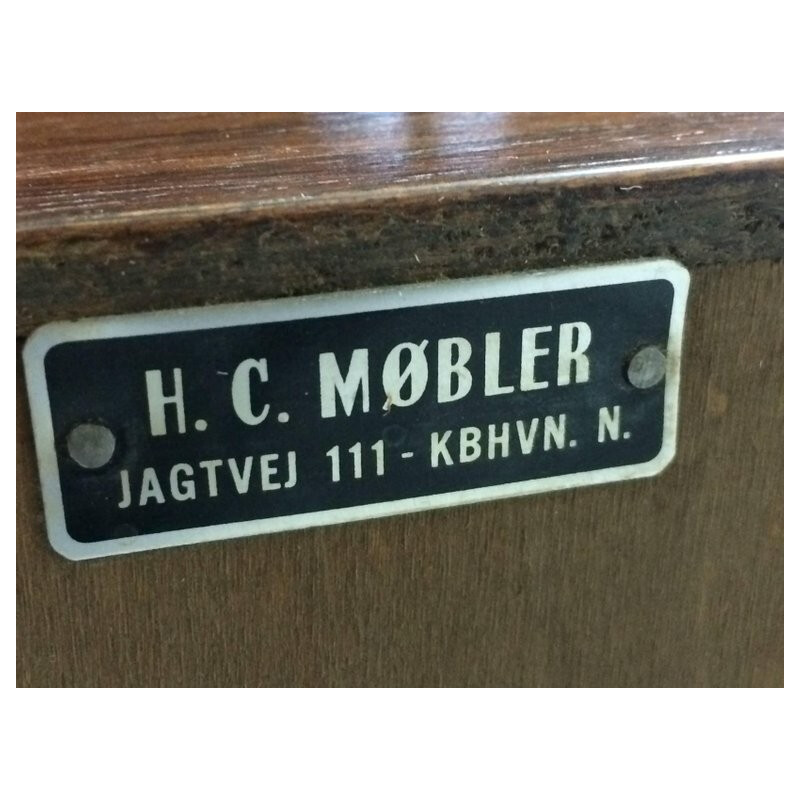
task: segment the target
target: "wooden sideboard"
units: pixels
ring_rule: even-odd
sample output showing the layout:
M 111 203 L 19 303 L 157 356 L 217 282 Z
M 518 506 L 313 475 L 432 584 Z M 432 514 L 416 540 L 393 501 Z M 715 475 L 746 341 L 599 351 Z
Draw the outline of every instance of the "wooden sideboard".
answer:
M 677 457 L 658 477 L 319 528 L 74 563 L 53 552 L 46 538 L 25 385 L 19 366 L 17 433 L 17 684 L 31 686 L 780 686 L 783 678 L 783 114 L 596 114 L 410 115 L 22 114 L 17 117 L 17 331 L 20 345 L 37 326 L 55 320 L 183 307 L 655 257 L 675 258 L 692 272 L 683 353 Z

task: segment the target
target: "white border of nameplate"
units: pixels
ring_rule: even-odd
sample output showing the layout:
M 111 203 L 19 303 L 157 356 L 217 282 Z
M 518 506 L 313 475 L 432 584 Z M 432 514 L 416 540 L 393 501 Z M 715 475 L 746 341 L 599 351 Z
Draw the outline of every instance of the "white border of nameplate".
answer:
M 68 559 L 77 560 L 167 547 L 348 522 L 543 492 L 652 476 L 662 471 L 675 455 L 682 337 L 690 273 L 675 260 L 651 260 L 462 279 L 301 297 L 99 318 L 47 324 L 33 333 L 24 347 L 23 356 L 48 536 L 53 548 Z M 668 362 L 665 382 L 664 429 L 662 447 L 658 455 L 649 462 L 418 497 L 267 519 L 212 525 L 92 543 L 81 543 L 69 537 L 65 524 L 49 400 L 44 370 L 44 357 L 51 347 L 65 342 L 195 330 L 338 315 L 490 298 L 654 280 L 667 279 L 675 289 L 667 346 Z

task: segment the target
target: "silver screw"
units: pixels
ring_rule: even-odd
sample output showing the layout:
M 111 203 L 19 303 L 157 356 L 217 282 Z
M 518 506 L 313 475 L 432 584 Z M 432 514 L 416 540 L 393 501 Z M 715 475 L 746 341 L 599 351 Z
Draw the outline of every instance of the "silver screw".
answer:
M 103 424 L 97 423 L 81 423 L 72 428 L 67 437 L 67 449 L 70 457 L 79 465 L 87 469 L 97 469 L 106 465 L 112 459 L 116 446 L 116 439 L 113 432 Z
M 640 349 L 631 359 L 627 368 L 627 380 L 635 387 L 639 389 L 649 389 L 662 381 L 666 373 L 666 356 L 658 347 L 650 345 Z

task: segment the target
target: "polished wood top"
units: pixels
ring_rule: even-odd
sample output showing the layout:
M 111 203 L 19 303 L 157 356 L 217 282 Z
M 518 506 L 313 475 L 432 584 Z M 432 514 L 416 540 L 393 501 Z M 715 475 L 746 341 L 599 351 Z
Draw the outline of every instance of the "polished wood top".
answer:
M 652 113 L 422 114 L 71 114 L 19 114 L 17 118 L 17 233 L 77 227 L 102 229 L 258 211 L 272 214 L 323 206 L 361 205 L 389 199 L 434 200 L 456 194 L 507 191 L 537 183 L 583 180 L 623 181 L 642 172 L 715 169 L 721 165 L 779 160 L 783 145 L 783 114 Z

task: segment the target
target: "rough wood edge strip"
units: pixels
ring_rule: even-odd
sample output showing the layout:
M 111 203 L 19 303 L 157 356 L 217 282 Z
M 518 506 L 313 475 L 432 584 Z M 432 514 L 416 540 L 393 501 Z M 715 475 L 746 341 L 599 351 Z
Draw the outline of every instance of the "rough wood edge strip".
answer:
M 296 213 L 252 212 L 143 226 L 38 234 L 17 245 L 17 331 L 22 337 L 47 321 L 298 295 L 332 291 L 650 257 L 672 257 L 691 267 L 752 261 L 774 261 L 783 258 L 783 161 L 769 160 L 754 166 L 687 174 L 631 173 L 626 183 L 610 180 L 517 187 L 517 191 L 469 192 L 459 197 L 303 209 Z

